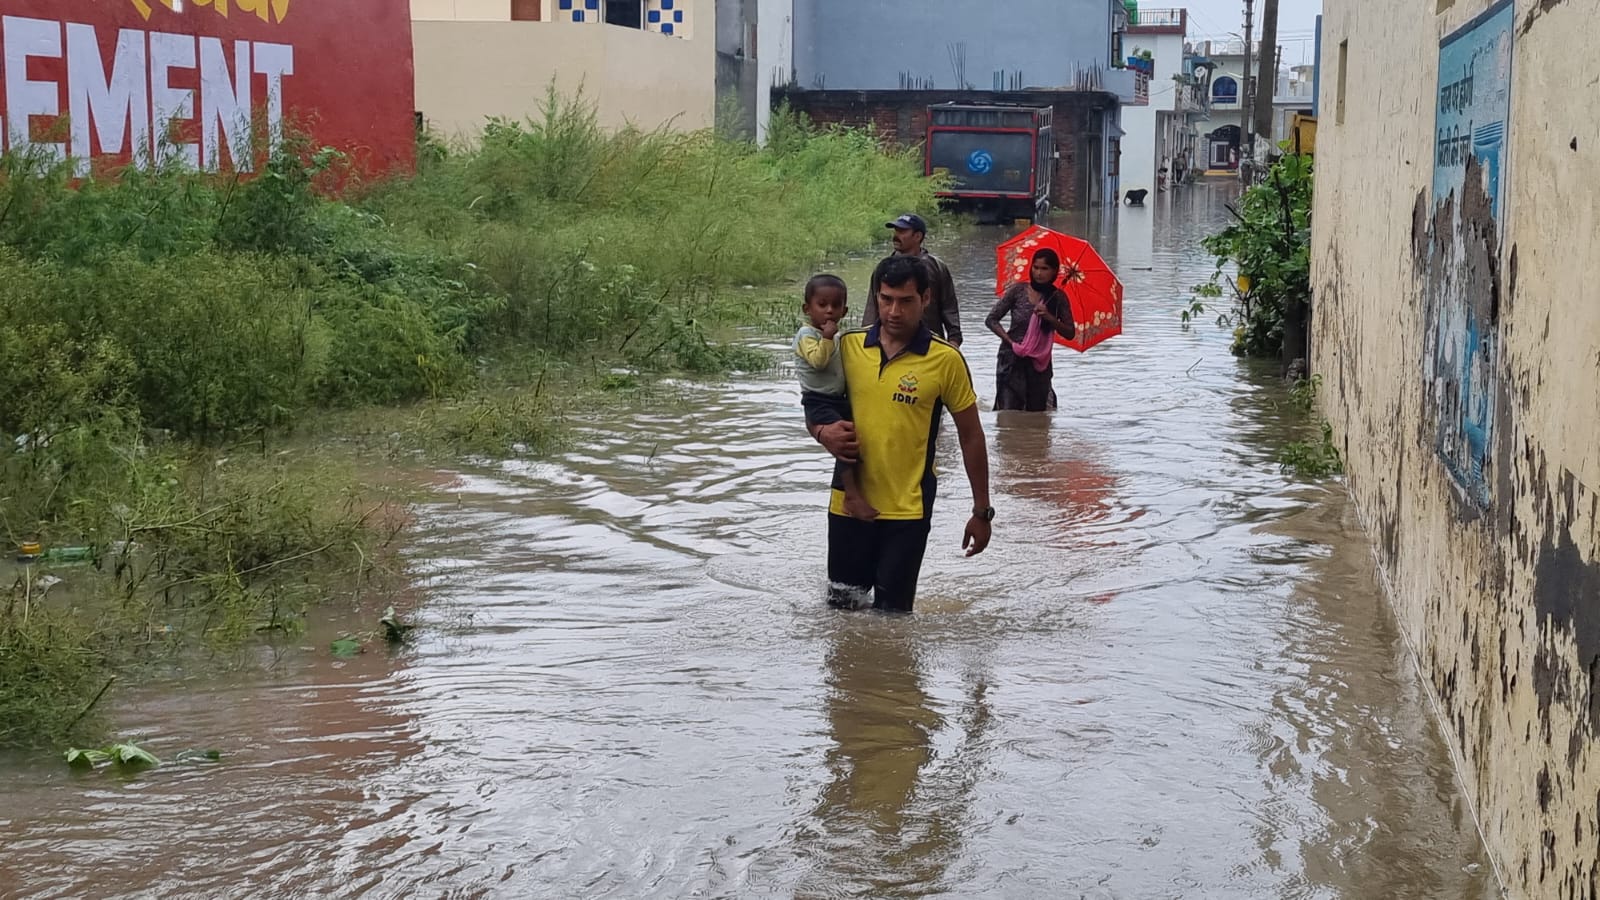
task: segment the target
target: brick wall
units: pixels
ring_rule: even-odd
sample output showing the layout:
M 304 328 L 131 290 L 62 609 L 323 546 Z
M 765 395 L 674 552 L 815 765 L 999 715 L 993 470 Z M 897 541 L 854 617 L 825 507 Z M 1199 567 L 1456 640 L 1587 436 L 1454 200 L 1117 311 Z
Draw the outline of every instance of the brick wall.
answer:
M 1083 92 L 1022 92 L 1016 93 L 912 91 L 840 91 L 792 90 L 775 93 L 774 101 L 787 101 L 792 108 L 807 115 L 816 124 L 861 128 L 871 125 L 883 144 L 900 148 L 921 146 L 927 136 L 928 106 L 941 103 L 998 103 L 1053 107 L 1053 132 L 1057 152 L 1050 201 L 1053 207 L 1076 211 L 1084 207 L 1089 147 L 1099 145 L 1101 112 L 1116 101 L 1109 95 Z

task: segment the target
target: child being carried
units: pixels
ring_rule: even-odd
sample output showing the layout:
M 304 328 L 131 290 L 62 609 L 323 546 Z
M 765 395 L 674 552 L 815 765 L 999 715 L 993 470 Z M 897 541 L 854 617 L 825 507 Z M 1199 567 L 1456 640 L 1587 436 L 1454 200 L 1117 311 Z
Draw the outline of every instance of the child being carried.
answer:
M 850 420 L 852 416 L 837 340 L 839 322 L 847 313 L 847 288 L 842 279 L 830 274 L 818 274 L 806 283 L 802 310 L 809 322 L 800 328 L 794 342 L 797 375 L 802 391 L 802 402 L 809 425 L 824 425 Z M 865 498 L 860 488 L 856 463 L 841 466 L 845 512 L 853 518 L 870 521 L 877 518 L 878 512 Z

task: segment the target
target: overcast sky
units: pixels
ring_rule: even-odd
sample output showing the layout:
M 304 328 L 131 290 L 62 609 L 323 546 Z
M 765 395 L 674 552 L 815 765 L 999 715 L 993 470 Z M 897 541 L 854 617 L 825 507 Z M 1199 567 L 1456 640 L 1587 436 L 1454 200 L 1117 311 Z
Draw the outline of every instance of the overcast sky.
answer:
M 1143 8 L 1183 7 L 1189 10 L 1189 40 L 1226 39 L 1229 32 L 1242 32 L 1244 0 L 1190 0 L 1186 3 L 1175 1 L 1169 4 L 1159 0 L 1140 0 Z M 1321 12 L 1321 0 L 1280 0 L 1279 21 L 1279 43 L 1283 48 L 1283 58 L 1286 66 L 1313 62 L 1315 17 Z M 1255 25 L 1256 38 L 1260 36 L 1260 15 L 1262 0 L 1256 0 Z

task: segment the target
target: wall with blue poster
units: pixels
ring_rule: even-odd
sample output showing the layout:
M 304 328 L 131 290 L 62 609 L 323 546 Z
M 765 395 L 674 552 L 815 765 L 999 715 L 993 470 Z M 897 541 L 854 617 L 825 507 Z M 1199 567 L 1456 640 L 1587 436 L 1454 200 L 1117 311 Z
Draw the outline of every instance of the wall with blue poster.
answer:
M 1455 483 L 1475 507 L 1486 508 L 1491 501 L 1490 478 L 1498 372 L 1498 261 L 1503 234 L 1504 176 L 1510 103 L 1514 9 L 1512 0 L 1504 0 L 1440 42 L 1436 103 L 1433 181 L 1433 222 L 1428 270 L 1428 346 L 1424 361 L 1429 405 L 1436 422 L 1436 451 Z

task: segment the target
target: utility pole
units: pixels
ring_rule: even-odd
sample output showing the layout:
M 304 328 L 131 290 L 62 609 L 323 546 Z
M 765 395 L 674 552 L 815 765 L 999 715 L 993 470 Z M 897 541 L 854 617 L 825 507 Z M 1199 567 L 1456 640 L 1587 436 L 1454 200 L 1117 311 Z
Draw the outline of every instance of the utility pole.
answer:
M 1256 134 L 1265 135 L 1270 141 L 1273 131 L 1273 103 L 1278 73 L 1276 56 L 1274 52 L 1277 42 L 1279 0 L 1264 0 L 1260 60 L 1254 111 L 1254 130 Z
M 1249 182 L 1249 158 L 1254 145 L 1254 127 L 1253 104 L 1254 96 L 1252 70 L 1254 0 L 1244 0 L 1244 52 L 1243 81 L 1241 103 L 1244 142 L 1239 151 L 1240 164 L 1245 180 Z

